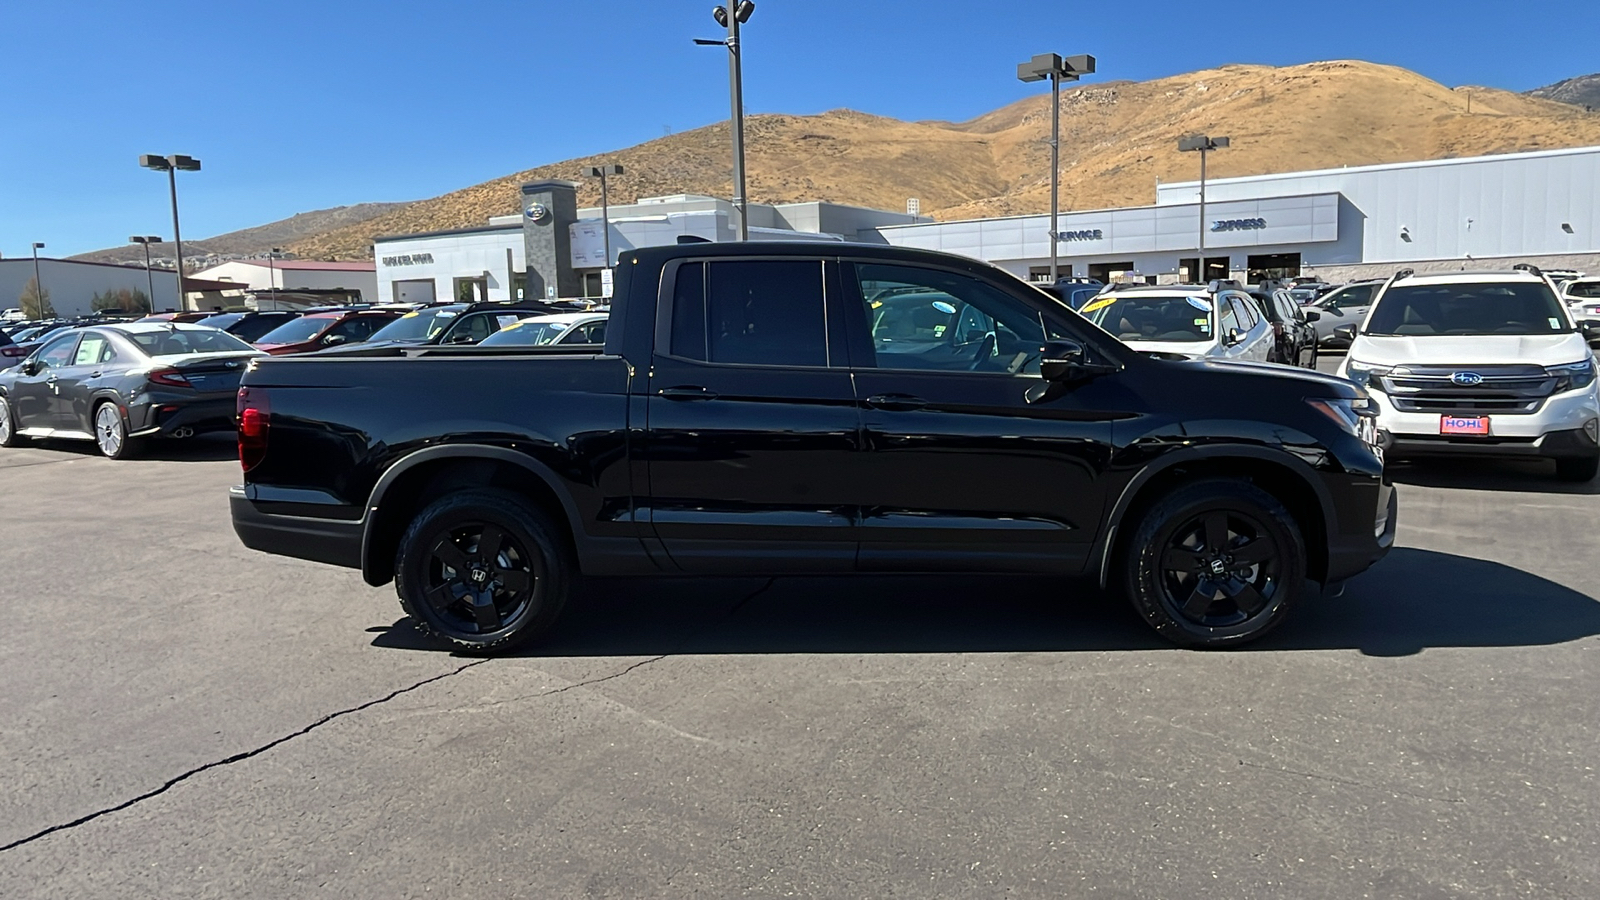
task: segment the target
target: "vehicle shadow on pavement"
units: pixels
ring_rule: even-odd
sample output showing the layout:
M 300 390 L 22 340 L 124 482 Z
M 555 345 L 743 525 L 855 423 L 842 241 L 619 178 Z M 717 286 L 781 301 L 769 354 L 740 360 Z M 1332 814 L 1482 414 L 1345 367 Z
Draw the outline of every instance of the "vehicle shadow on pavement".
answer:
M 1175 649 L 1146 627 L 1124 602 L 1091 589 L 1074 590 L 1057 579 L 1027 577 L 935 576 L 889 577 L 846 578 L 714 579 L 591 580 L 547 639 L 518 653 L 530 657 L 650 656 L 664 654 L 1065 652 Z M 1600 602 L 1545 579 L 1500 564 L 1423 550 L 1400 549 L 1370 572 L 1351 582 L 1343 598 L 1312 598 L 1277 632 L 1239 652 L 1350 649 L 1376 656 L 1410 655 L 1430 647 L 1482 647 L 1556 644 L 1600 634 Z M 445 652 L 404 620 L 379 630 L 373 646 Z
M 1531 493 L 1600 495 L 1600 477 L 1584 483 L 1564 482 L 1556 479 L 1553 462 L 1539 460 L 1503 460 L 1460 458 L 1441 458 L 1413 462 L 1397 461 L 1386 467 L 1386 472 L 1394 482 L 1425 487 Z

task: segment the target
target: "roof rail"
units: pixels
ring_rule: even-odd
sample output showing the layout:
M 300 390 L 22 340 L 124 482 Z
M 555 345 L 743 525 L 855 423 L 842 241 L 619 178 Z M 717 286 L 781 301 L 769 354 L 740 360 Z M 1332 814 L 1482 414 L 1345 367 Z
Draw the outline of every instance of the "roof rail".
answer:
M 1517 263 L 1512 266 L 1513 271 L 1524 271 L 1537 277 L 1544 276 L 1540 269 L 1533 265 L 1528 263 Z
M 1391 279 L 1391 282 L 1409 278 L 1416 274 L 1413 268 L 1404 268 L 1397 271 Z

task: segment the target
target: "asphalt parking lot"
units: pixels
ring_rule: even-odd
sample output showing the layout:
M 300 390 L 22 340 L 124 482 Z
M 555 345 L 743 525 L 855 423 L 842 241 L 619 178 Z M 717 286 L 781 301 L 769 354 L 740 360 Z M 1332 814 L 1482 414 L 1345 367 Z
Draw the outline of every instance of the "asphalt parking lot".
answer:
M 698 896 L 1220 898 L 1600 897 L 1600 573 L 1594 565 L 1600 485 L 1561 485 L 1536 466 L 1465 463 L 1395 469 L 1401 488 L 1400 548 L 1339 598 L 1317 601 L 1264 643 L 1234 653 L 1192 653 L 1167 647 L 1119 604 L 1036 579 L 805 579 L 594 583 L 549 642 L 516 657 L 479 662 L 420 644 L 389 589 L 366 588 L 358 573 L 249 552 L 231 534 L 224 489 L 238 478 L 230 444 L 205 440 L 114 463 L 70 444 L 0 452 L 0 528 L 8 625 L 0 633 L 0 897 L 657 897 Z

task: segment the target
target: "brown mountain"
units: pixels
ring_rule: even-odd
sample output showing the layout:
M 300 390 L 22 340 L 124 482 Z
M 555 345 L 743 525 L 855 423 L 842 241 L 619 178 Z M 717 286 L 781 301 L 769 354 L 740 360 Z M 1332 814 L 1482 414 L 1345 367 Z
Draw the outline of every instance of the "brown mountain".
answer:
M 197 259 L 210 255 L 225 256 L 248 256 L 266 253 L 275 247 L 285 248 L 290 245 L 342 227 L 357 225 L 409 204 L 403 203 L 362 203 L 297 214 L 285 219 L 208 238 L 184 241 L 186 260 Z M 130 244 L 77 255 L 71 259 L 112 263 L 143 263 L 142 246 Z M 170 259 L 174 254 L 174 246 L 169 242 L 151 245 L 151 257 Z
M 1153 203 L 1156 182 L 1197 178 L 1195 157 L 1175 150 L 1178 137 L 1195 131 L 1232 137 L 1232 149 L 1213 155 L 1212 176 L 1222 177 L 1600 144 L 1600 118 L 1567 104 L 1481 87 L 1448 88 L 1405 69 L 1338 60 L 1283 68 L 1237 65 L 1151 81 L 1090 84 L 1062 94 L 1062 206 L 1067 210 Z M 923 212 L 944 220 L 1045 211 L 1048 204 L 1049 91 L 966 122 L 906 122 L 842 109 L 814 116 L 760 115 L 747 119 L 747 165 L 751 200 L 765 202 L 824 200 L 901 210 L 907 197 L 920 197 Z M 731 194 L 728 130 L 726 122 L 600 155 L 541 166 L 391 211 L 289 244 L 301 257 L 370 258 L 372 236 L 468 226 L 517 211 L 520 182 L 557 176 L 581 182 L 580 204 L 599 205 L 598 184 L 580 177 L 581 167 L 603 161 L 622 163 L 629 174 L 611 181 L 614 202 L 674 193 Z
M 1600 73 L 1571 78 L 1527 92 L 1530 96 L 1562 102 L 1584 107 L 1590 111 L 1600 113 Z

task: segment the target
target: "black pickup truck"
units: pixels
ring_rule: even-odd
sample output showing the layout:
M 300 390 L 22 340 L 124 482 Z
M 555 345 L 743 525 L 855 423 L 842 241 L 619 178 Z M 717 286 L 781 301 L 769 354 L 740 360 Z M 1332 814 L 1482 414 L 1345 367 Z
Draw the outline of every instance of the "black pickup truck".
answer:
M 1246 642 L 1277 626 L 1314 583 L 1335 584 L 1372 566 L 1392 545 L 1396 516 L 1365 394 L 1349 382 L 1282 366 L 1154 359 L 1135 353 L 1052 297 L 989 265 L 958 256 L 874 245 L 697 243 L 622 254 L 605 346 L 542 348 L 378 348 L 369 353 L 260 359 L 245 376 L 238 400 L 243 484 L 231 493 L 234 528 L 247 546 L 361 570 L 371 586 L 394 580 L 403 608 L 433 634 L 467 652 L 498 652 L 549 630 L 580 576 L 975 572 L 1050 573 L 1126 595 L 1151 626 L 1180 645 L 1218 647 Z

